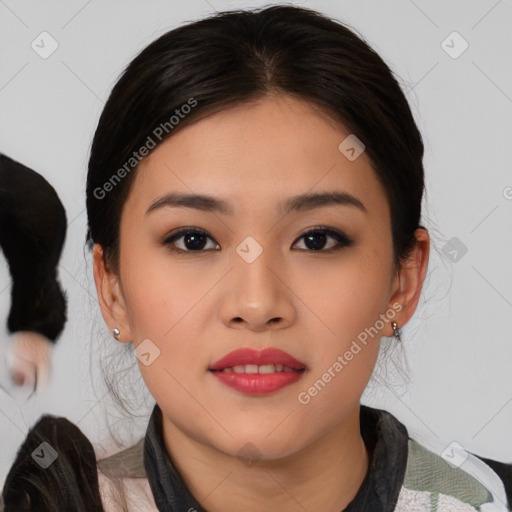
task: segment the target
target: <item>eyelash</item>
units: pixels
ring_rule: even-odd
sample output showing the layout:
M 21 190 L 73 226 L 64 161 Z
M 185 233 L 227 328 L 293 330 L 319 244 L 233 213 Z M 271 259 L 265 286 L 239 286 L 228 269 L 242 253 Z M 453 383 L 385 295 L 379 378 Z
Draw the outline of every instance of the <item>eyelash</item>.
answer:
M 307 249 L 299 249 L 300 251 L 307 252 L 319 252 L 330 253 L 353 245 L 354 241 L 341 231 L 324 226 L 318 226 L 310 229 L 297 238 L 296 243 L 307 235 L 313 233 L 318 233 L 325 234 L 333 238 L 337 241 L 337 245 L 328 249 L 315 250 Z M 181 238 L 186 234 L 193 234 L 204 235 L 213 240 L 204 229 L 198 228 L 187 227 L 180 229 L 163 240 L 161 245 L 169 246 L 177 240 Z M 205 252 L 205 250 L 185 250 L 174 247 L 170 247 L 169 251 L 180 253 L 196 253 Z

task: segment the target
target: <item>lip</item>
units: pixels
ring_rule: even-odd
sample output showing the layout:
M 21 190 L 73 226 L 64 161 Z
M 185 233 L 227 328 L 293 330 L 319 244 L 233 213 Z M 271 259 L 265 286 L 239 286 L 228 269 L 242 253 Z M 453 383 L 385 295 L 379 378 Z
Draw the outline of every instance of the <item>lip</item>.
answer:
M 306 366 L 289 354 L 278 349 L 270 348 L 259 351 L 248 348 L 232 351 L 210 366 L 209 370 L 212 375 L 225 385 L 243 394 L 257 396 L 265 395 L 279 390 L 298 381 L 305 374 Z M 293 369 L 293 371 L 286 371 L 260 374 L 224 372 L 225 368 L 242 365 L 265 365 L 267 364 L 279 364 Z
M 299 361 L 289 354 L 281 350 L 274 348 L 267 348 L 259 351 L 251 348 L 238 349 L 229 353 L 210 366 L 208 370 L 222 370 L 226 368 L 241 365 L 254 365 L 281 364 L 297 370 L 302 370 L 306 368 L 305 364 Z

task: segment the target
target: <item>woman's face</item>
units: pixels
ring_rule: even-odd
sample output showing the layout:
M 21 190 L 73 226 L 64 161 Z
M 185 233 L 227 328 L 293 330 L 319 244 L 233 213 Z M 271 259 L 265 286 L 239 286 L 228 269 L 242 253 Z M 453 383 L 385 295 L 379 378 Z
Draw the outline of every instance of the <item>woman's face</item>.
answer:
M 115 325 L 121 325 L 121 341 L 133 340 L 144 381 L 164 414 L 164 431 L 170 424 L 192 439 L 234 456 L 249 442 L 263 459 L 279 458 L 296 452 L 328 434 L 358 413 L 359 400 L 375 366 L 381 335 L 392 335 L 391 320 L 403 325 L 394 295 L 400 285 L 394 273 L 390 213 L 385 193 L 364 150 L 349 140 L 339 147 L 349 134 L 308 103 L 288 96 L 277 96 L 210 115 L 172 135 L 142 161 L 122 213 L 120 233 L 120 307 Z M 270 352 L 270 360 L 236 359 L 219 366 L 238 366 L 237 371 L 213 372 L 211 366 L 229 353 L 243 347 L 259 351 L 270 346 L 294 357 L 302 371 L 276 372 L 287 362 Z M 210 200 L 161 201 L 157 207 L 150 207 L 169 194 L 208 196 Z M 323 193 L 339 195 L 340 201 L 292 200 L 298 196 Z M 186 227 L 186 231 L 169 240 L 178 229 Z

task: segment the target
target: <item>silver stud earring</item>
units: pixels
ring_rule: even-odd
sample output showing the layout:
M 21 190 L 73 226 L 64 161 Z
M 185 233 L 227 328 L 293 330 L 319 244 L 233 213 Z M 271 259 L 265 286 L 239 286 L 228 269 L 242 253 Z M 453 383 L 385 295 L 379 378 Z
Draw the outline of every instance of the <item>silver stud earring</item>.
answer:
M 114 337 L 116 340 L 119 340 L 120 334 L 120 330 L 116 327 L 115 327 L 112 329 Z
M 400 331 L 396 322 L 392 322 L 392 326 L 394 331 L 394 335 L 397 339 L 398 342 L 401 342 L 401 335 Z

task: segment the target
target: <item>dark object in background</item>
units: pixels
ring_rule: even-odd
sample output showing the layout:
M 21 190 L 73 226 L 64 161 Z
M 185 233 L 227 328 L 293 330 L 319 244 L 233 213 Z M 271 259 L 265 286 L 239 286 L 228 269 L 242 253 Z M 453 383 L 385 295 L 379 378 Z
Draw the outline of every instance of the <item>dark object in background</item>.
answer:
M 48 415 L 43 415 L 30 431 L 18 451 L 17 456 L 6 478 L 4 488 L 3 503 L 0 507 L 0 511 L 11 512 L 21 512 L 25 511 L 40 512 L 103 512 L 103 508 L 99 488 L 96 459 L 92 444 L 76 425 L 65 418 Z
M 54 343 L 63 330 L 66 320 L 67 299 L 59 284 L 56 276 L 57 268 L 66 235 L 67 223 L 65 210 L 54 188 L 39 173 L 0 153 L 0 244 L 9 266 L 12 279 L 11 298 L 11 307 L 7 324 L 8 332 L 27 331 L 38 332 Z

